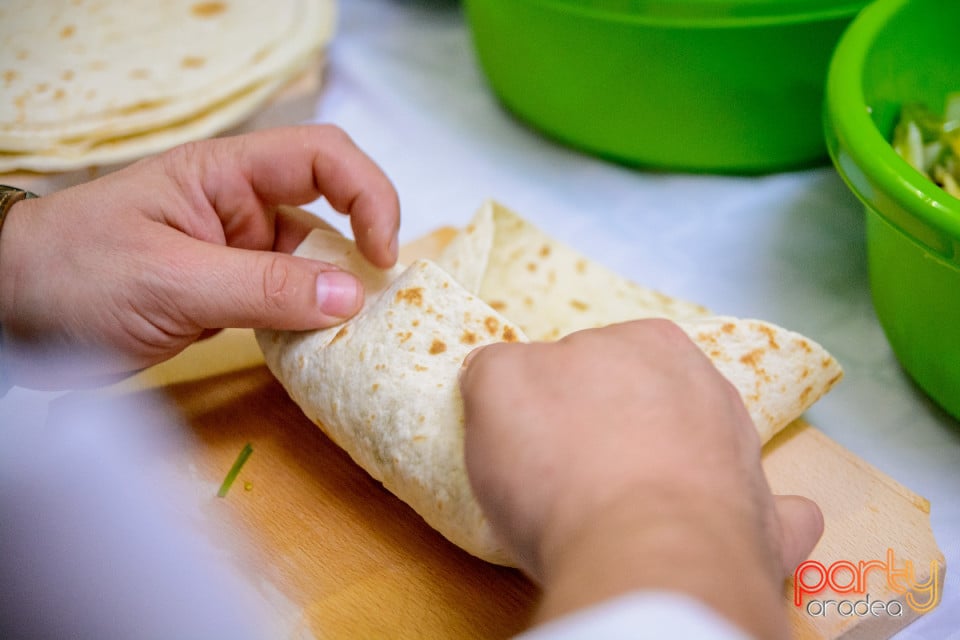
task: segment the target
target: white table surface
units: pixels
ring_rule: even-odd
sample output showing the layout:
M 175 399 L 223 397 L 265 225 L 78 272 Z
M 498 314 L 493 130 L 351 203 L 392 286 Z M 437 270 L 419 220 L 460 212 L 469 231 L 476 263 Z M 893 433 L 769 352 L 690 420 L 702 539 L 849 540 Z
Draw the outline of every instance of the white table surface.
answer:
M 551 234 L 637 282 L 704 305 L 720 313 L 769 320 L 813 337 L 837 357 L 846 370 L 845 380 L 807 413 L 808 420 L 841 444 L 931 502 L 932 527 L 949 566 L 940 606 L 896 636 L 902 640 L 960 638 L 960 424 L 928 401 L 898 366 L 873 311 L 866 272 L 863 210 L 831 167 L 759 177 L 728 177 L 663 174 L 627 168 L 569 150 L 534 133 L 503 110 L 489 90 L 478 67 L 460 5 L 454 0 L 343 0 L 338 34 L 330 52 L 326 81 L 316 111 L 316 120 L 339 124 L 385 169 L 399 191 L 403 215 L 402 240 L 411 240 L 443 224 L 464 225 L 485 198 L 493 198 L 514 209 Z

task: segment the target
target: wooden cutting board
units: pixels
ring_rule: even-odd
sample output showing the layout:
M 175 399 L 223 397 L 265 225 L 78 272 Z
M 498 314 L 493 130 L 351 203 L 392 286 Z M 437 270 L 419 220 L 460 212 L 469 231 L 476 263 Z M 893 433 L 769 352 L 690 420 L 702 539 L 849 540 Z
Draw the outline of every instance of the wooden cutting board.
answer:
M 251 581 L 269 583 L 297 612 L 299 629 L 323 638 L 503 638 L 525 629 L 537 602 L 538 590 L 519 572 L 481 562 L 450 544 L 356 465 L 299 411 L 264 365 L 251 331 L 230 329 L 125 383 L 116 391 L 134 398 L 146 387 L 156 387 L 181 410 L 185 427 L 193 435 L 175 462 L 212 496 L 246 442 L 255 449 L 226 498 L 209 500 L 209 516 L 235 528 L 248 552 L 241 568 Z M 838 445 L 800 419 L 765 446 L 763 463 L 773 492 L 803 494 L 819 502 L 825 516 L 826 532 L 811 556 L 828 570 L 835 562 L 885 561 L 892 549 L 897 570 L 912 561 L 917 585 L 931 581 L 942 587 L 945 564 L 930 529 L 929 503 Z M 871 602 L 884 601 L 891 613 L 899 602 L 902 615 L 844 615 L 850 607 L 825 604 L 825 616 L 816 605 L 808 611 L 809 600 L 856 603 L 864 594 L 826 592 L 805 597 L 803 607 L 794 607 L 794 581 L 787 580 L 784 590 L 795 638 L 888 638 L 920 615 L 906 601 L 910 593 L 897 593 L 880 570 L 869 572 L 865 586 Z M 405 247 L 402 260 L 435 255 L 454 231 L 442 229 Z M 834 572 L 835 584 L 846 585 L 850 576 L 842 568 Z M 807 584 L 816 583 L 816 572 L 805 577 Z M 927 596 L 913 594 L 921 605 Z

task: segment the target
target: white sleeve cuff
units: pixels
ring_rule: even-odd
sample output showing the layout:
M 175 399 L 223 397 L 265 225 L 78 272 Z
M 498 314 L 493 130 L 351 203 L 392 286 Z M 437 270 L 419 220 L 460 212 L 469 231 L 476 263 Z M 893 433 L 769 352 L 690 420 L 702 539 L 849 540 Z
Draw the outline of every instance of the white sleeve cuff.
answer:
M 750 636 L 697 600 L 680 594 L 663 592 L 635 592 L 593 606 L 554 620 L 534 628 L 518 636 L 516 640 L 571 640 L 584 638 L 637 640 L 670 638 L 674 640 L 749 640 Z

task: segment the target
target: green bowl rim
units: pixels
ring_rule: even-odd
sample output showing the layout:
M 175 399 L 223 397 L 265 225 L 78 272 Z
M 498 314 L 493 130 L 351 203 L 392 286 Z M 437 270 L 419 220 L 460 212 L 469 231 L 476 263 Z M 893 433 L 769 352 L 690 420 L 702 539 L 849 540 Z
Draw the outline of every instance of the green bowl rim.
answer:
M 714 28 L 743 27 L 799 24 L 852 18 L 871 1 L 869 0 L 674 0 L 670 2 L 662 0 L 634 0 L 637 9 L 623 7 L 622 0 L 594 0 L 595 4 L 585 7 L 581 0 L 514 0 L 547 9 L 592 18 L 634 24 L 643 24 L 691 28 Z
M 828 71 L 826 98 L 828 117 L 843 148 L 868 179 L 875 183 L 893 200 L 920 221 L 937 232 L 948 235 L 953 242 L 960 242 L 960 200 L 951 196 L 898 155 L 888 139 L 883 136 L 871 118 L 862 87 L 865 57 L 877 35 L 910 0 L 877 0 L 861 12 L 844 33 L 836 49 Z M 903 226 L 877 209 L 866 194 L 857 192 L 858 197 L 900 230 Z M 928 250 L 952 262 L 959 260 L 957 255 L 944 255 L 943 251 L 927 246 L 907 232 L 914 241 L 925 245 Z

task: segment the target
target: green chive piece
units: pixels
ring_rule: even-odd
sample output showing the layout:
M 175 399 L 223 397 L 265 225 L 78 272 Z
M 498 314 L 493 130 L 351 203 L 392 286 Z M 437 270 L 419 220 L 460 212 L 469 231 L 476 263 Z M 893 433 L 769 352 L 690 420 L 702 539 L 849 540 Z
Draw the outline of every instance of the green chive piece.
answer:
M 226 496 L 229 490 L 236 479 L 241 469 L 253 451 L 252 445 L 248 442 L 239 453 L 235 461 L 223 481 L 217 493 L 218 497 L 222 498 Z

